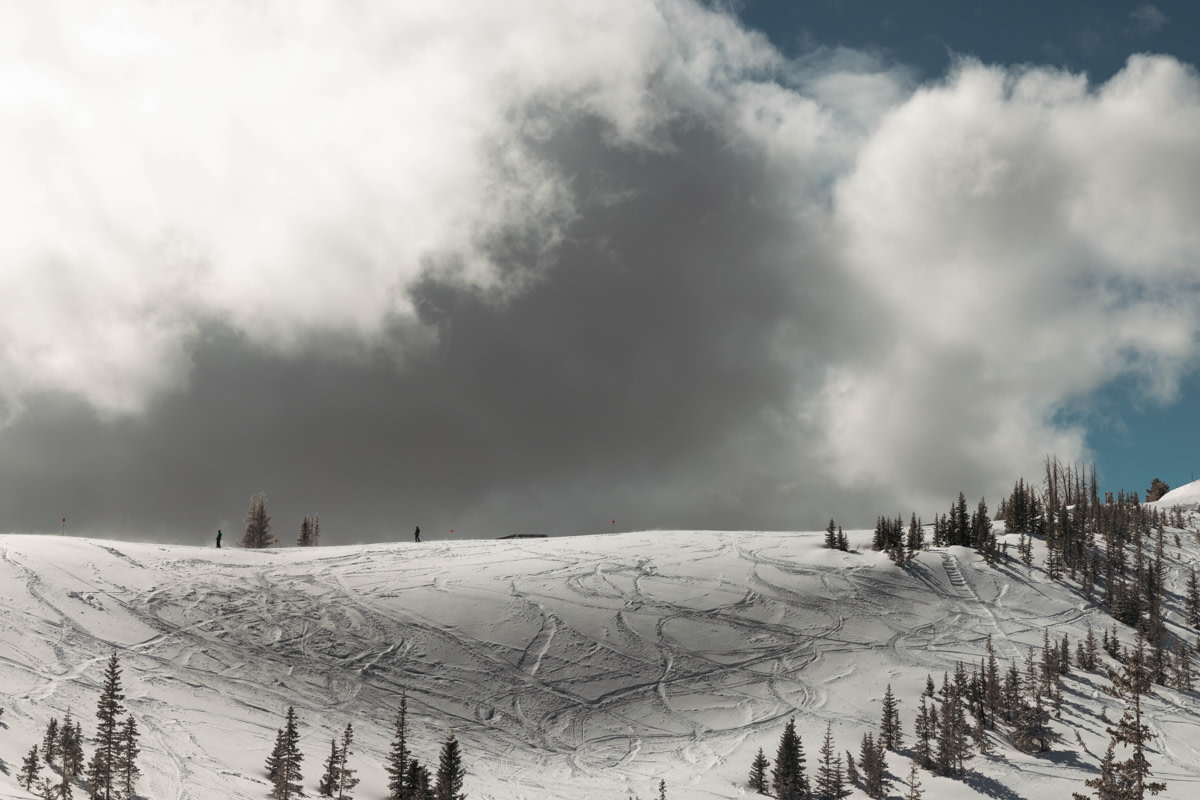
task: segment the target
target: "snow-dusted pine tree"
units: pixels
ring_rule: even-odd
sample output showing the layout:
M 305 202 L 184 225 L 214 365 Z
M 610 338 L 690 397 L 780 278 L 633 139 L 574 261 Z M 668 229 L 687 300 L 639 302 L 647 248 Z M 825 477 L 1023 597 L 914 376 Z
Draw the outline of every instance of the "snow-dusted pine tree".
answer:
M 903 800 L 922 800 L 923 795 L 921 783 L 919 779 L 918 763 L 914 760 L 910 762 L 910 770 L 905 782 L 907 790 Z
M 932 708 L 927 703 L 926 695 L 922 694 L 919 700 L 919 705 L 914 727 L 915 742 L 913 748 L 913 756 L 925 769 L 932 769 L 934 764 L 934 740 L 936 736 L 936 708 Z
M 245 518 L 246 528 L 241 543 L 242 547 L 260 549 L 269 547 L 272 542 L 270 536 L 270 518 L 266 510 L 266 494 L 260 491 L 251 497 L 249 507 Z
M 813 800 L 840 800 L 847 795 L 840 754 L 836 752 L 833 743 L 831 729 L 831 723 L 827 723 L 827 727 L 822 746 L 819 753 L 812 794 Z
M 302 521 L 297 542 L 297 546 L 303 547 L 312 546 L 312 534 L 311 519 L 309 516 L 305 516 Z
M 863 734 L 858 765 L 861 775 L 863 791 L 871 798 L 883 798 L 886 794 L 887 788 L 884 778 L 885 766 L 882 751 L 870 732 Z
M 394 735 L 385 765 L 385 770 L 388 776 L 388 800 L 411 800 L 410 792 L 405 791 L 408 787 L 410 751 L 407 744 L 406 701 L 406 692 L 402 690 L 399 706 L 395 720 Z
M 272 793 L 273 800 L 289 800 L 302 794 L 302 775 L 300 767 L 303 757 L 299 747 L 299 739 L 298 724 L 293 707 L 289 706 L 286 713 L 285 722 L 281 737 L 277 745 L 278 755 Z
M 59 744 L 61 768 L 60 773 L 61 778 L 57 790 L 59 800 L 72 800 L 73 795 L 72 784 L 82 769 L 83 754 L 81 747 L 81 734 L 73 722 L 68 711 L 60 728 Z
M 318 791 L 321 796 L 328 797 L 333 797 L 336 789 L 336 778 L 337 766 L 339 758 L 339 750 L 336 737 L 331 740 L 331 750 L 329 755 L 326 760 L 323 773 L 318 783 Z
M 135 786 L 137 779 L 142 774 L 136 763 L 137 757 L 140 752 L 137 742 L 140 735 L 134 718 L 132 714 L 126 717 L 119 733 L 119 744 L 115 772 L 115 781 L 121 796 L 125 800 L 132 800 L 135 796 Z
M 805 760 L 801 740 L 795 729 L 795 722 L 793 717 L 786 725 L 779 744 L 772 774 L 772 784 L 778 800 L 805 800 L 810 792 L 804 765 Z
M 1130 800 L 1143 800 L 1145 793 L 1157 794 L 1166 788 L 1165 783 L 1145 781 L 1151 774 L 1150 766 L 1145 757 L 1145 744 L 1156 736 L 1142 721 L 1142 696 L 1150 692 L 1153 685 L 1147 666 L 1144 640 L 1139 629 L 1134 648 L 1130 651 L 1125 664 L 1120 670 L 1110 670 L 1108 675 L 1113 684 L 1105 692 L 1125 702 L 1125 712 L 1115 728 L 1107 728 L 1112 743 L 1133 749 L 1130 758 L 1116 764 L 1115 768 L 1128 784 Z
M 115 650 L 110 657 L 105 671 L 96 714 L 97 719 L 96 750 L 88 766 L 88 782 L 94 798 L 98 800 L 111 800 L 119 794 L 115 790 L 117 764 L 120 746 L 120 717 L 125 712 L 122 703 L 124 696 L 121 692 L 121 670 L 118 657 Z
M 431 785 L 431 776 L 427 768 L 416 759 L 410 759 L 405 781 L 406 781 L 407 800 L 433 800 L 433 791 Z
M 760 794 L 768 794 L 768 785 L 767 772 L 770 767 L 770 761 L 766 758 L 762 748 L 760 747 L 753 761 L 749 776 L 749 786 Z
M 84 755 L 82 749 L 83 738 L 81 725 L 72 719 L 68 710 L 59 729 L 59 751 L 63 776 L 73 779 L 80 776 L 83 771 Z
M 882 703 L 882 710 L 879 737 L 880 744 L 883 748 L 897 752 L 902 746 L 902 733 L 901 724 L 898 712 L 898 705 L 890 685 L 888 683 Z
M 350 748 L 353 741 L 353 733 L 352 724 L 348 723 L 344 731 L 339 749 L 338 769 L 337 774 L 336 796 L 337 800 L 354 800 L 349 793 L 358 785 L 359 779 L 355 777 L 356 770 L 352 769 L 348 766 L 348 758 L 353 752 Z
M 23 760 L 21 769 L 18 777 L 18 781 L 22 787 L 29 791 L 38 778 L 41 768 L 37 745 L 35 744 Z
M 465 796 L 461 792 L 465 771 L 461 759 L 458 742 L 453 733 L 444 742 L 441 750 L 433 795 L 436 800 L 465 800 Z
M 1185 603 L 1188 624 L 1194 628 L 1200 628 L 1200 585 L 1197 581 L 1195 569 L 1193 565 L 1190 569 L 1185 591 Z
M 59 723 L 56 718 L 52 718 L 48 724 L 42 742 L 41 750 L 42 756 L 47 763 L 52 765 L 57 758 L 59 753 Z
M 273 748 L 265 763 L 266 772 L 268 781 L 274 783 L 278 774 L 280 761 L 284 745 L 283 742 L 283 733 L 282 729 L 278 729 L 277 734 Z

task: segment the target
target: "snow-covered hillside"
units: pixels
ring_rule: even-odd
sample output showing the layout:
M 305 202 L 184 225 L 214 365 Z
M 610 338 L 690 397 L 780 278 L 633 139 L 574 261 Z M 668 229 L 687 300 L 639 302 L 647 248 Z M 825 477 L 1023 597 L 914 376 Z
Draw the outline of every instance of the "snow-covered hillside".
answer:
M 594 800 L 652 796 L 661 777 L 674 800 L 751 796 L 745 777 L 758 747 L 772 755 L 785 721 L 794 714 L 811 766 L 828 721 L 839 749 L 857 751 L 863 732 L 878 730 L 881 697 L 889 683 L 898 697 L 907 741 L 927 673 L 937 681 L 960 660 L 978 663 L 990 633 L 1000 657 L 1021 659 L 1049 633 L 1078 642 L 1090 621 L 1100 631 L 1113 623 L 1073 589 L 1010 560 L 992 569 L 962 547 L 927 551 L 906 571 L 867 549 L 869 532 L 851 533 L 852 553 L 822 549 L 822 533 L 653 532 L 540 540 L 466 541 L 264 551 L 222 550 L 39 536 L 0 535 L 0 699 L 5 709 L 0 730 L 0 798 L 31 797 L 15 784 L 21 758 L 40 737 L 49 719 L 70 710 L 92 734 L 99 679 L 113 649 L 121 658 L 129 707 L 144 731 L 141 794 L 155 800 L 267 797 L 263 764 L 288 704 L 301 718 L 306 791 L 313 796 L 329 740 L 354 722 L 360 799 L 384 797 L 383 761 L 401 688 L 407 690 L 416 756 L 435 765 L 439 744 L 451 730 L 460 738 L 469 772 L 464 788 L 473 799 L 504 798 Z M 927 798 L 1059 799 L 1081 790 L 1107 744 L 1101 710 L 1118 719 L 1119 703 L 1100 691 L 1108 680 L 1076 669 L 1067 679 L 1060 740 L 1040 758 L 1003 748 L 971 760 L 965 781 L 921 774 Z M 1157 778 L 1169 784 L 1166 797 L 1189 798 L 1200 792 L 1200 703 L 1196 694 L 1158 688 L 1148 704 L 1153 729 L 1161 735 L 1149 756 Z M 1175 603 L 1200 549 L 1191 533 L 1166 553 Z M 908 760 L 892 753 L 888 767 L 897 778 L 907 774 Z
M 1195 481 L 1171 490 L 1153 504 L 1161 510 L 1166 510 L 1177 505 L 1182 507 L 1186 510 L 1191 511 L 1200 509 L 1200 481 Z

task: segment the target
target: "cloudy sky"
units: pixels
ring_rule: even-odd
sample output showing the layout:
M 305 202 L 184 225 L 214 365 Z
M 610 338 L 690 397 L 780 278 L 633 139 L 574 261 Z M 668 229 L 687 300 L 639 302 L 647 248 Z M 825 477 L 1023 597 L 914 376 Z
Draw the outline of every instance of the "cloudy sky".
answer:
M 1193 3 L 1028 3 L 628 0 L 458 0 L 435 3 L 333 0 L 46 2 L 0 3 L 0 530 L 88 534 L 206 544 L 218 526 L 236 536 L 251 493 L 264 490 L 280 541 L 293 540 L 303 514 L 319 513 L 328 544 L 406 538 L 419 523 L 427 538 L 667 527 L 786 529 L 873 524 L 876 514 L 943 511 L 959 490 L 994 501 L 1020 475 L 1036 477 L 1044 455 L 1096 460 L 1105 488 L 1144 489 L 1152 477 L 1186 483 L 1200 440 L 1200 74 Z

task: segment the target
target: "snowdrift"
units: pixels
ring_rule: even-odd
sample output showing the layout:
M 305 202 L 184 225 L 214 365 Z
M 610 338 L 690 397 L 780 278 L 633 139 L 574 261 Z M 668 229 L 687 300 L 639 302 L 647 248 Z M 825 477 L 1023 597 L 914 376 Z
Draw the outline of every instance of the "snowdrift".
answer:
M 916 703 L 928 673 L 937 681 L 959 661 L 979 662 L 990 634 L 1000 657 L 1020 660 L 1044 635 L 1079 641 L 1089 624 L 1109 630 L 1112 621 L 1072 589 L 1014 561 L 988 568 L 968 549 L 927 550 L 905 571 L 877 553 L 825 551 L 820 533 L 657 531 L 606 536 L 244 551 L 35 536 L 0 535 L 0 703 L 0 798 L 31 797 L 15 784 L 20 761 L 51 719 L 70 710 L 91 736 L 100 675 L 111 651 L 121 658 L 128 705 L 143 730 L 141 795 L 159 800 L 268 797 L 263 764 L 287 706 L 294 705 L 302 722 L 306 792 L 312 797 L 330 739 L 354 722 L 360 800 L 386 795 L 382 765 L 400 692 L 406 689 L 415 756 L 434 766 L 441 741 L 452 730 L 462 743 L 468 774 L 464 789 L 472 798 L 601 800 L 652 796 L 661 777 L 673 799 L 751 797 L 745 777 L 758 747 L 773 755 L 783 724 L 794 715 L 811 767 L 828 721 L 839 749 L 857 752 L 862 733 L 877 730 L 884 688 L 893 686 L 909 743 Z M 993 756 L 975 756 L 965 781 L 921 774 L 927 798 L 1062 798 L 1082 789 L 1108 743 L 1103 729 L 1120 715 L 1099 674 L 1072 672 L 1053 752 L 1037 757 L 998 747 Z M 1200 729 L 1196 694 L 1160 688 L 1147 702 L 1152 726 L 1160 736 L 1148 758 L 1173 798 L 1200 793 Z M 1181 534 L 1181 547 L 1169 546 L 1169 583 L 1177 599 L 1200 548 L 1191 533 Z M 907 774 L 907 759 L 892 753 L 888 768 L 896 778 Z M 870 533 L 855 532 L 851 544 L 864 549 Z
M 1169 491 L 1161 498 L 1152 504 L 1162 510 L 1168 510 L 1174 506 L 1181 506 L 1188 511 L 1200 510 L 1200 480 L 1176 488 Z

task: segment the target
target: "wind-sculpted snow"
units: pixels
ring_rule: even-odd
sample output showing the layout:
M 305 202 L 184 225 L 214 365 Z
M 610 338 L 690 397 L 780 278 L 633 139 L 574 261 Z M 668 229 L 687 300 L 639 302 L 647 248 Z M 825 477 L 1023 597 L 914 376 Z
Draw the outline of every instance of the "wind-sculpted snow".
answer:
M 1189 511 L 1200 510 L 1200 481 L 1195 481 L 1171 490 L 1152 504 L 1162 511 L 1167 511 L 1174 506 L 1180 506 Z
M 741 797 L 751 757 L 760 746 L 771 755 L 786 719 L 795 716 L 812 766 L 827 721 L 840 750 L 857 750 L 862 734 L 878 726 L 880 698 L 889 682 L 898 697 L 907 740 L 924 678 L 980 660 L 989 634 L 1001 659 L 1022 659 L 1044 634 L 1079 641 L 1089 623 L 1107 630 L 1112 622 L 1073 590 L 1013 561 L 987 568 L 967 549 L 926 551 L 905 571 L 877 553 L 824 551 L 820 534 L 729 532 L 651 532 L 561 539 L 427 543 L 262 551 L 218 550 L 51 537 L 0 536 L 0 684 L 6 711 L 0 731 L 0 797 L 29 797 L 15 785 L 16 769 L 49 720 L 70 710 L 91 734 L 99 677 L 112 650 L 121 656 L 129 707 L 145 733 L 141 794 L 154 800 L 267 797 L 263 762 L 288 704 L 301 718 L 306 782 L 312 795 L 329 739 L 353 721 L 362 800 L 385 795 L 382 764 L 401 691 L 407 692 L 416 755 L 434 766 L 440 743 L 452 730 L 462 743 L 469 771 L 465 788 L 472 798 L 619 798 L 652 795 L 661 777 L 671 798 Z M 1081 788 L 1105 748 L 1104 727 L 1120 713 L 1099 675 L 1074 672 L 1069 679 L 1055 752 L 1039 758 L 1008 751 L 973 759 L 965 782 L 922 774 L 928 797 L 1059 798 Z M 1149 702 L 1152 725 L 1163 737 L 1149 758 L 1172 797 L 1189 797 L 1200 775 L 1196 695 L 1161 689 Z M 1177 593 L 1199 548 L 1189 532 L 1178 555 L 1170 547 L 1171 585 Z M 892 774 L 907 774 L 907 760 L 890 755 Z M 1078 729 L 1089 751 L 1079 749 L 1071 729 Z

